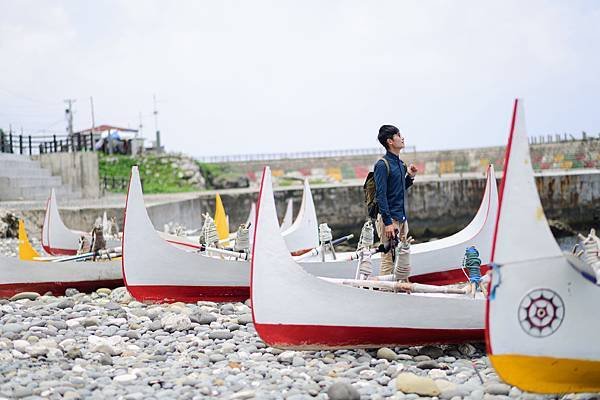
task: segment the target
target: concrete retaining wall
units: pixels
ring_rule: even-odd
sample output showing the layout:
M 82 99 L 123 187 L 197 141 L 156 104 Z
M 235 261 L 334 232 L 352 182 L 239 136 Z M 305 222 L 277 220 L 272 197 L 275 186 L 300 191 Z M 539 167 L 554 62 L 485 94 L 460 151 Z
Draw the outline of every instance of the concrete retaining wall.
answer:
M 235 162 L 226 164 L 232 171 L 247 175 L 251 183 L 255 186 L 259 185 L 263 166 L 270 165 L 274 177 L 289 176 L 308 177 L 312 179 L 322 179 L 333 182 L 364 179 L 380 155 L 359 155 L 353 156 L 318 158 L 288 159 L 265 161 Z M 493 164 L 497 171 L 501 171 L 503 167 L 505 146 L 439 151 L 409 152 L 402 153 L 401 158 L 407 163 L 415 163 L 423 175 L 434 175 L 483 173 L 489 163 Z M 537 171 L 550 170 L 567 170 L 589 168 L 600 168 L 600 140 L 596 139 L 580 140 L 530 145 L 533 168 Z
M 32 157 L 39 160 L 43 168 L 51 169 L 52 175 L 60 175 L 63 183 L 70 185 L 71 189 L 76 192 L 80 192 L 82 197 L 87 198 L 97 198 L 100 196 L 98 163 L 98 155 L 94 152 L 70 152 L 68 153 L 54 153 L 37 155 Z
M 410 190 L 408 200 L 408 213 L 411 232 L 417 238 L 443 237 L 461 230 L 474 216 L 482 199 L 485 183 L 485 179 L 472 178 L 468 179 L 444 179 L 416 182 Z M 600 173 L 590 173 L 536 177 L 536 181 L 546 215 L 550 219 L 559 220 L 580 231 L 593 227 L 600 228 Z M 345 185 L 322 185 L 313 187 L 313 196 L 316 204 L 319 221 L 326 222 L 333 228 L 335 237 L 350 233 L 358 235 L 366 214 L 363 202 L 362 186 L 349 184 Z M 200 215 L 205 212 L 214 213 L 215 203 L 214 194 L 208 192 L 196 198 L 177 202 L 155 204 L 148 207 L 150 217 L 157 229 L 162 230 L 165 223 L 172 221 L 180 223 L 189 228 L 199 227 L 201 223 Z M 228 190 L 220 193 L 229 216 L 232 230 L 246 220 L 252 202 L 256 200 L 258 193 L 252 190 Z M 104 210 L 95 208 L 67 208 L 60 211 L 67 226 L 89 231 L 93 222 Z M 303 189 L 299 187 L 276 189 L 275 194 L 278 214 L 282 219 L 288 198 L 294 198 L 295 214 L 299 210 Z M 28 224 L 28 228 L 39 233 L 43 218 L 44 210 L 24 211 Z M 108 209 L 109 216 L 116 215 L 122 227 L 123 207 Z M 518 230 L 518 220 L 514 227 Z

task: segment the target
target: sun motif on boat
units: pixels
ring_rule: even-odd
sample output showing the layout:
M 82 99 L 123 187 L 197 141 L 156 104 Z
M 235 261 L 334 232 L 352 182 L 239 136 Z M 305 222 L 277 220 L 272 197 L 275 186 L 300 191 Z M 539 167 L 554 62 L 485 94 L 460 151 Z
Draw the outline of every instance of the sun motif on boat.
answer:
M 529 335 L 535 337 L 546 337 L 553 334 L 560 326 L 563 320 L 565 311 L 563 302 L 560 296 L 552 290 L 548 289 L 535 289 L 528 293 L 521 301 L 519 307 L 519 321 L 522 328 Z

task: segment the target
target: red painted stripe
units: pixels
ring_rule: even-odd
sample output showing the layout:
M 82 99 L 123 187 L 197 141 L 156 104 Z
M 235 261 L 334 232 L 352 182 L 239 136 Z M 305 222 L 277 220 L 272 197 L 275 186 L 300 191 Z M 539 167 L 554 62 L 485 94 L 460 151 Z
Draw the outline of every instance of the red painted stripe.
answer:
M 427 329 L 405 328 L 372 327 L 336 326 L 306 325 L 291 325 L 255 323 L 255 328 L 263 341 L 272 347 L 285 348 L 320 349 L 327 348 L 372 348 L 384 346 L 436 344 L 449 344 L 484 341 L 484 329 Z
M 134 298 L 140 302 L 163 303 L 180 302 L 191 303 L 199 301 L 228 302 L 246 301 L 250 296 L 250 292 L 249 287 L 245 286 L 181 286 L 175 285 L 171 286 L 167 285 L 127 285 L 127 289 Z
M 517 110 L 519 99 L 517 98 L 514 102 L 513 112 L 509 137 L 505 157 L 503 169 L 503 175 L 499 195 L 499 204 L 492 244 L 491 263 L 493 264 L 495 260 L 495 253 L 498 230 L 498 225 L 502 210 L 504 190 L 506 186 L 507 175 L 512 147 Z M 493 354 L 489 333 L 489 305 L 490 301 L 489 296 L 491 288 L 491 279 L 488 288 L 488 296 L 486 300 L 485 315 L 485 332 L 486 350 L 487 354 Z
M 170 239 L 165 240 L 169 243 L 176 245 L 188 247 L 195 249 L 201 249 L 202 246 L 199 243 L 198 245 L 187 242 L 181 242 L 176 240 Z
M 444 271 L 431 273 L 412 276 L 410 277 L 410 281 L 416 283 L 426 284 L 433 285 L 447 285 L 459 283 L 469 281 L 465 274 L 461 268 Z M 481 275 L 485 274 L 487 271 L 491 269 L 489 265 L 481 265 Z
M 512 119 L 507 148 L 505 153 L 505 157 L 503 169 L 503 175 L 500 188 L 499 195 L 499 202 L 498 211 L 496 217 L 496 222 L 495 226 L 493 239 L 492 243 L 491 262 L 493 263 L 495 259 L 495 254 L 496 242 L 498 230 L 498 223 L 500 218 L 502 206 L 502 201 L 504 193 L 504 190 L 506 186 L 507 172 L 509 164 L 515 125 L 516 121 L 517 108 L 519 99 L 515 99 L 514 103 Z
M 4 298 L 9 297 L 22 292 L 36 292 L 42 294 L 49 292 L 56 296 L 64 295 L 66 288 L 75 288 L 81 292 L 88 293 L 100 288 L 109 288 L 111 289 L 123 286 L 123 281 L 120 279 L 114 279 L 112 280 L 86 281 L 62 282 L 43 282 L 29 283 L 25 282 L 21 283 L 0 284 L 0 297 Z
M 307 249 L 302 249 L 294 251 L 293 250 L 290 254 L 293 256 L 300 256 L 309 252 L 315 249 L 313 248 L 309 248 Z
M 74 249 L 65 249 L 53 248 L 49 246 L 45 245 L 42 245 L 42 246 L 46 253 L 50 255 L 57 256 L 76 255 L 78 250 Z

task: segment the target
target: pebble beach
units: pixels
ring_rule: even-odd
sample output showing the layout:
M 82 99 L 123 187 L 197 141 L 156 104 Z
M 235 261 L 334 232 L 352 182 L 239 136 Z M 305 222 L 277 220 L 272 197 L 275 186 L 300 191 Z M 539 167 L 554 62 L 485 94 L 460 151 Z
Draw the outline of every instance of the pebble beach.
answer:
M 143 304 L 134 300 L 123 287 L 114 290 L 100 289 L 92 293 L 82 293 L 69 288 L 65 296 L 56 297 L 48 294 L 23 293 L 9 300 L 0 300 L 0 399 L 200 399 L 211 398 L 234 399 L 473 399 L 590 399 L 599 397 L 593 394 L 540 395 L 527 393 L 503 383 L 489 364 L 483 342 L 450 346 L 426 346 L 326 351 L 294 351 L 272 348 L 263 343 L 253 327 L 250 303 L 217 303 L 209 302 L 162 304 Z M 0 240 L 0 254 L 16 256 L 17 239 Z

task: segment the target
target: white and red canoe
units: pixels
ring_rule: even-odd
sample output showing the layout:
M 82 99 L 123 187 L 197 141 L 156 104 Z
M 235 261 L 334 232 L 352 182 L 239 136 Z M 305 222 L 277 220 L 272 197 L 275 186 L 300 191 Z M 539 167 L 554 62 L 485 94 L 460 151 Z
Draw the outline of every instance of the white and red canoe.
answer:
M 319 246 L 319 238 L 318 223 L 315 206 L 308 179 L 305 179 L 303 185 L 303 195 L 301 205 L 297 216 L 292 225 L 288 228 L 282 231 L 281 234 L 283 236 L 288 248 L 292 254 L 301 254 L 301 253 Z
M 269 345 L 284 348 L 305 349 L 375 347 L 390 345 L 404 345 L 434 343 L 456 343 L 483 339 L 484 325 L 484 300 L 482 295 L 474 299 L 466 295 L 424 294 L 407 294 L 375 291 L 345 286 L 323 280 L 309 273 L 291 257 L 279 232 L 273 195 L 270 171 L 268 167 L 264 170 L 258 206 L 252 260 L 251 283 L 251 295 L 254 324 L 261 338 Z
M 291 197 L 287 202 L 284 217 L 280 226 L 280 230 L 283 232 L 288 229 L 292 225 L 293 219 L 293 200 Z
M 155 230 L 145 208 L 138 167 L 132 167 L 126 203 L 123 230 L 123 251 L 122 264 L 124 281 L 129 292 L 139 301 L 152 302 L 171 302 L 175 301 L 194 302 L 199 300 L 222 301 L 243 301 L 249 297 L 248 278 L 248 262 L 215 258 L 177 248 L 166 243 Z
M 465 281 L 465 275 L 462 269 L 462 262 L 466 247 L 474 246 L 478 249 L 482 263 L 482 274 L 488 270 L 491 257 L 491 247 L 496 215 L 498 208 L 498 191 L 493 166 L 489 165 L 486 173 L 487 177 L 484 193 L 480 206 L 475 216 L 467 226 L 456 234 L 439 240 L 418 244 L 411 246 L 411 282 L 438 285 L 452 284 Z M 337 253 L 338 261 L 330 260 L 331 265 L 348 263 L 349 253 Z M 376 254 L 372 259 L 377 274 L 381 260 L 380 254 Z M 302 260 L 304 262 L 320 262 L 321 258 L 318 256 Z M 344 268 L 340 265 L 336 270 L 352 270 L 356 265 L 354 260 L 348 268 Z M 326 271 L 322 271 L 329 277 L 336 277 Z M 337 277 L 348 278 L 352 276 L 345 275 Z
M 46 210 L 42 230 L 42 246 L 47 253 L 54 256 L 69 255 L 75 255 L 78 249 L 80 237 L 85 236 L 89 243 L 91 240 L 91 234 L 87 232 L 72 230 L 66 227 L 61 218 L 59 212 L 55 192 L 52 188 L 50 196 L 47 202 Z M 106 239 L 107 247 L 112 248 L 120 246 L 120 239 Z
M 21 292 L 36 292 L 42 294 L 49 292 L 56 296 L 63 295 L 66 288 L 74 288 L 82 292 L 90 292 L 102 287 L 111 288 L 122 286 L 123 282 L 120 265 L 120 260 L 109 261 L 83 262 L 68 261 L 54 263 L 30 261 L 23 261 L 16 258 L 0 256 L 0 297 L 4 298 L 9 297 Z
M 77 230 L 73 230 L 67 227 L 62 220 L 59 213 L 54 189 L 52 189 L 51 194 L 47 202 L 46 212 L 42 229 L 42 245 L 44 249 L 48 254 L 56 256 L 73 255 L 77 254 L 79 243 L 79 237 L 84 236 L 88 241 L 91 241 L 91 233 Z M 191 239 L 166 233 L 159 232 L 160 237 L 176 247 L 187 249 L 197 249 L 201 247 L 197 242 Z M 121 246 L 121 239 L 109 238 L 106 241 L 107 248 L 113 248 Z
M 156 240 L 157 235 L 151 223 L 144 204 L 138 169 L 133 167 L 127 201 L 124 227 L 123 260 L 123 272 L 127 286 L 137 300 L 149 302 L 168 302 L 177 301 L 192 302 L 200 300 L 221 301 L 239 301 L 249 298 L 249 266 L 247 262 L 227 259 L 180 251 L 174 251 L 163 243 Z M 301 264 L 310 273 L 320 276 L 334 278 L 354 278 L 357 266 L 357 260 L 317 262 L 307 262 L 303 260 Z M 496 203 L 495 181 L 488 177 L 488 184 L 481 209 L 490 213 Z M 458 269 L 465 246 L 478 242 L 467 241 L 463 243 L 457 241 L 456 247 L 462 252 L 450 262 Z M 309 187 L 305 187 L 304 204 L 308 205 L 304 210 L 311 209 L 310 215 L 314 215 L 314 205 Z M 482 227 L 477 221 L 486 215 L 480 212 L 470 226 Z M 300 213 L 296 221 L 309 220 L 306 213 Z M 464 274 L 458 270 L 460 274 L 456 281 L 465 281 Z M 199 245 L 193 245 L 183 249 L 194 250 Z M 419 275 L 419 268 L 413 267 L 413 274 Z
M 243 301 L 249 298 L 250 264 L 246 261 L 223 258 L 219 256 L 209 256 L 168 245 L 154 229 L 145 207 L 138 168 L 133 166 L 126 202 L 123 232 L 123 256 L 122 260 L 124 281 L 130 293 L 139 301 L 152 302 L 194 302 L 199 300 L 220 301 Z M 315 273 L 328 272 L 335 277 L 350 277 L 355 274 L 356 262 L 337 265 L 338 271 L 329 267 L 326 263 L 311 263 L 306 267 Z M 308 205 L 305 209 L 314 209 L 310 189 L 305 186 Z M 296 221 L 307 221 L 306 213 L 300 213 Z M 348 273 L 343 273 L 345 267 Z M 306 231 L 298 224 L 301 230 Z
M 600 330 L 600 289 L 594 277 L 588 274 L 573 259 L 562 253 L 551 232 L 544 214 L 535 183 L 529 151 L 523 111 L 522 100 L 515 100 L 501 190 L 501 203 L 493 245 L 492 259 L 495 265 L 493 272 L 487 309 L 486 337 L 490 361 L 503 380 L 526 391 L 546 393 L 600 392 L 600 346 L 597 341 Z
M 465 276 L 462 269 L 462 261 L 467 247 L 474 246 L 478 249 L 482 265 L 482 274 L 488 271 L 491 258 L 491 245 L 499 203 L 497 185 L 493 165 L 489 165 L 486 173 L 487 177 L 484 195 L 477 213 L 473 219 L 464 229 L 453 235 L 439 240 L 418 244 L 411 246 L 411 262 L 412 268 L 411 281 L 414 282 L 438 285 L 450 284 L 465 281 Z

